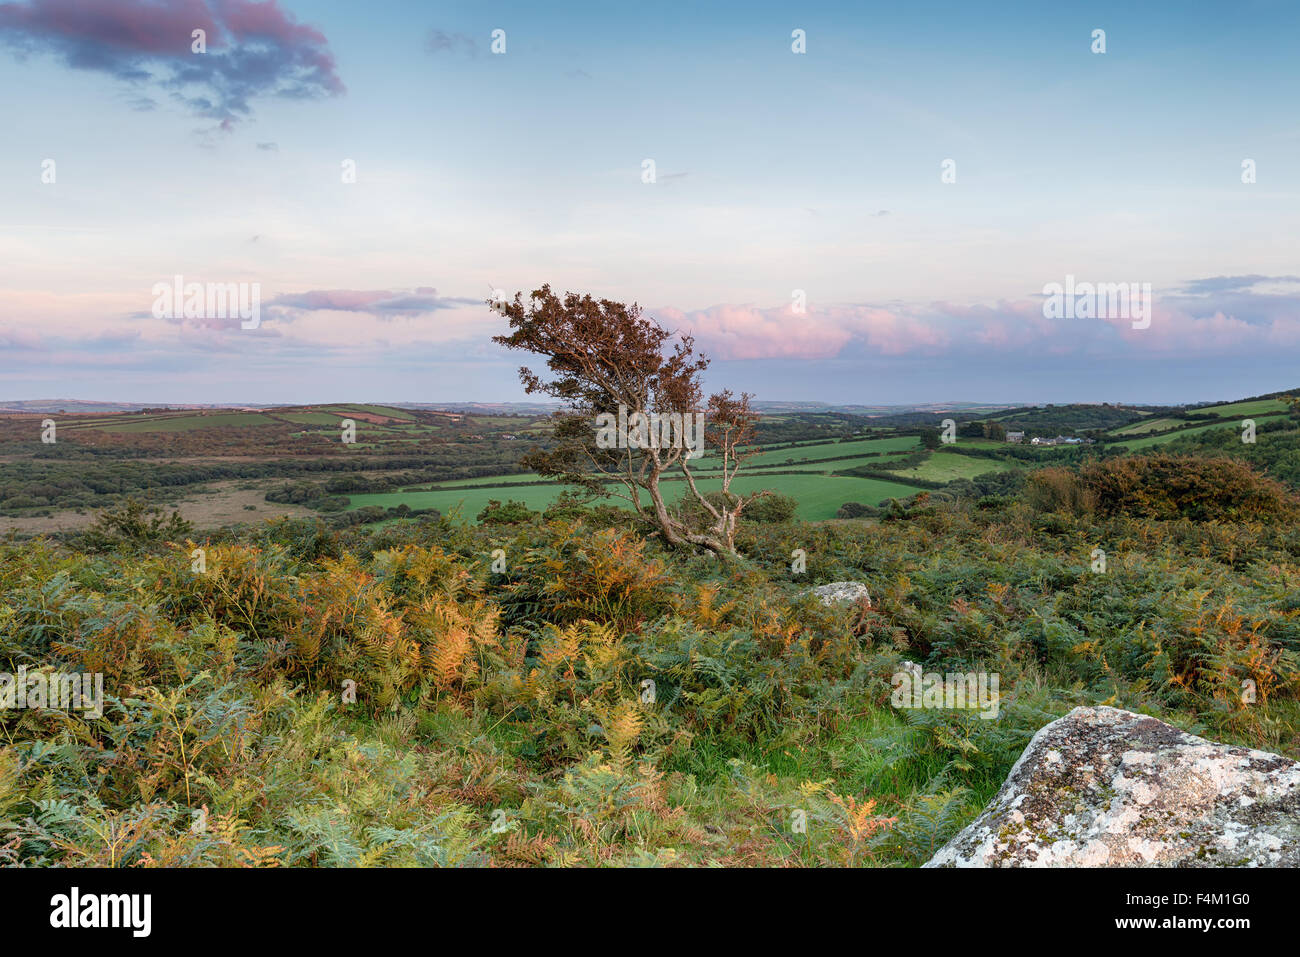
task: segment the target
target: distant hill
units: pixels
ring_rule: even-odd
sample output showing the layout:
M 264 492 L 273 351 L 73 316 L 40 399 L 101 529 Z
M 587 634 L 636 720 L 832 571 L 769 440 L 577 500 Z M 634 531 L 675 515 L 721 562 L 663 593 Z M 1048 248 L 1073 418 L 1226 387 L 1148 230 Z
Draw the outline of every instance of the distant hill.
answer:
M 500 402 L 496 403 L 474 402 L 448 402 L 436 403 L 390 402 L 385 404 L 391 407 L 431 411 L 444 411 L 486 415 L 547 415 L 561 408 L 560 403 L 548 402 Z
M 90 414 L 139 411 L 145 409 L 191 410 L 196 409 L 226 409 L 255 410 L 321 407 L 317 404 L 293 406 L 275 403 L 193 403 L 115 402 L 69 399 L 0 400 L 0 413 L 45 413 Z M 1024 406 L 967 402 L 957 402 L 893 405 L 834 404 L 824 402 L 792 400 L 788 401 L 756 401 L 753 408 L 768 415 L 806 413 L 839 413 L 873 417 L 907 414 L 938 414 L 947 413 L 988 414 Z M 554 402 L 484 402 L 462 401 L 436 402 L 385 402 L 366 402 L 365 404 L 390 408 L 465 413 L 475 415 L 547 415 L 559 409 L 561 404 Z
M 756 401 L 751 404 L 758 411 L 769 414 L 808 413 L 838 413 L 872 417 L 912 414 L 936 414 L 952 412 L 971 413 L 991 413 L 1019 407 L 1015 404 L 996 404 L 969 402 L 950 402 L 890 405 L 834 404 L 821 402 L 792 400 L 788 401 Z
M 159 407 L 159 403 L 139 403 L 102 401 L 71 399 L 32 399 L 28 400 L 0 400 L 0 413 L 48 413 L 89 414 L 138 411 L 144 408 Z M 167 408 L 181 410 L 208 408 L 223 408 L 218 405 L 188 403 L 186 404 L 167 404 Z
M 64 413 L 74 415 L 166 410 L 278 410 L 361 407 L 365 406 L 426 411 L 441 411 L 475 415 L 531 416 L 548 415 L 561 407 L 557 402 L 522 401 L 482 402 L 471 401 L 417 402 L 397 401 L 287 405 L 280 403 L 179 403 L 98 401 L 67 398 L 0 400 L 0 413 Z M 1038 413 L 1055 414 L 1055 410 L 1102 409 L 1105 403 L 1054 405 L 1047 403 L 988 403 L 957 401 L 890 405 L 840 404 L 808 400 L 758 400 L 753 403 L 755 410 L 767 415 L 786 415 L 832 413 L 891 420 L 883 423 L 896 426 L 930 424 L 931 417 L 953 414 L 965 417 L 1023 416 Z M 1225 399 L 1178 406 L 1129 406 L 1119 403 L 1110 403 L 1109 408 L 1135 410 L 1141 413 L 1162 413 L 1178 411 L 1194 411 L 1239 400 Z M 1251 398 L 1255 400 L 1273 399 L 1285 394 L 1281 392 Z

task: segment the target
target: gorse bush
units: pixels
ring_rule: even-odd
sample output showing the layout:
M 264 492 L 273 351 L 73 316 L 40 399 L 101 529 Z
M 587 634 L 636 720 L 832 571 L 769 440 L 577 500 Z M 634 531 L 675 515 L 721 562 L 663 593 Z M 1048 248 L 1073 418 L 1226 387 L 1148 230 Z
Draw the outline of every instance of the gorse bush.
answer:
M 480 524 L 491 525 L 504 525 L 528 522 L 539 514 L 529 509 L 525 503 L 512 500 L 503 503 L 497 500 L 493 499 L 477 514 L 476 519 Z
M 747 505 L 743 513 L 743 520 L 751 522 L 774 523 L 788 522 L 793 520 L 798 506 L 797 500 L 791 496 L 773 493 L 755 500 Z
M 1090 520 L 1007 502 L 994 509 L 922 501 L 895 506 L 880 524 L 750 523 L 736 540 L 743 562 L 665 550 L 635 529 L 595 525 L 592 517 L 467 527 L 436 520 L 337 530 L 319 521 L 280 521 L 199 541 L 167 537 L 150 521 L 116 527 L 138 546 L 86 553 L 42 542 L 0 544 L 0 671 L 100 672 L 105 686 L 102 717 L 48 708 L 0 710 L 0 863 L 124 866 L 716 864 L 921 864 L 989 799 L 1036 728 L 1078 704 L 1103 702 L 1144 711 L 1213 737 L 1295 755 L 1300 707 L 1300 528 L 1286 518 L 1206 522 L 1193 512 L 1171 520 L 1104 514 L 1110 471 L 1086 480 L 1098 493 Z M 1001 677 L 1000 716 L 892 709 L 889 680 L 907 658 L 929 670 L 992 671 Z M 1212 472 L 1202 477 L 1252 517 L 1272 507 L 1265 487 Z M 845 579 L 867 583 L 872 604 L 825 606 L 806 593 L 809 585 Z M 1090 552 L 1101 543 L 1109 556 L 1105 574 L 1092 571 Z M 792 550 L 806 552 L 806 568 L 791 569 Z M 795 811 L 807 818 L 806 833 L 790 829 Z
M 1114 458 L 1085 464 L 1076 471 L 1059 468 L 1045 468 L 1029 476 L 1028 500 L 1042 509 L 1067 511 L 1077 515 L 1128 515 L 1139 518 L 1166 519 L 1187 518 L 1197 521 L 1244 521 L 1296 516 L 1299 502 L 1283 485 L 1254 471 L 1249 465 L 1231 459 L 1165 455 Z
M 192 532 L 192 525 L 177 512 L 165 513 L 161 507 L 129 498 L 123 504 L 104 510 L 79 538 L 78 543 L 84 550 L 101 552 L 126 549 L 137 550 L 180 539 Z

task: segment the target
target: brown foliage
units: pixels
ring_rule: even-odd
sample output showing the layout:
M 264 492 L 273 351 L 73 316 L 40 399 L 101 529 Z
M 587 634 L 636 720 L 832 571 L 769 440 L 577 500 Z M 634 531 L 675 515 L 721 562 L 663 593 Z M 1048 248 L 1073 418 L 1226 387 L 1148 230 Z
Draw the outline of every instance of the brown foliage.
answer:
M 1085 464 L 1076 473 L 1064 468 L 1047 468 L 1030 475 L 1027 494 L 1031 503 L 1042 509 L 1064 511 L 1079 515 L 1120 515 L 1161 520 L 1185 518 L 1197 521 L 1255 521 L 1296 515 L 1298 501 L 1283 485 L 1254 471 L 1249 465 L 1232 459 L 1191 457 L 1161 454 L 1111 459 Z
M 525 367 L 519 372 L 526 391 L 558 398 L 566 407 L 555 416 L 553 449 L 531 452 L 523 464 L 541 473 L 604 495 L 606 481 L 618 481 L 636 512 L 654 522 L 670 545 L 698 545 L 722 555 L 735 555 L 735 522 L 748 502 L 766 493 L 744 497 L 730 494 L 730 485 L 742 461 L 755 450 L 751 447 L 757 415 L 749 408 L 750 395 L 722 391 L 704 402 L 699 378 L 708 365 L 707 358 L 695 355 L 692 337 L 667 331 L 633 305 L 566 292 L 562 300 L 546 285 L 532 292 L 526 305 L 521 292 L 510 302 L 488 302 L 508 319 L 512 333 L 493 337 L 498 344 L 544 357 L 554 378 L 547 380 Z M 597 442 L 595 424 L 602 415 L 613 416 L 621 411 L 628 421 L 636 415 L 705 415 L 704 443 L 718 458 L 723 493 L 710 502 L 697 487 L 683 442 L 672 446 L 604 448 Z M 672 511 L 663 498 L 660 481 L 670 470 L 680 470 L 704 520 L 692 523 Z

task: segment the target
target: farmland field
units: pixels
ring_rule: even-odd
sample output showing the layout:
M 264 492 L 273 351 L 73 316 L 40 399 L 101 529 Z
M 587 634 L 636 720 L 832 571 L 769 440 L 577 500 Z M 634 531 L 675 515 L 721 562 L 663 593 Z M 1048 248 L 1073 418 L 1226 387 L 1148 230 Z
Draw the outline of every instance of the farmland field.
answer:
M 338 426 L 343 416 L 322 412 L 303 412 L 301 413 L 277 413 L 276 417 L 296 424 Z
M 364 471 L 382 477 L 387 469 L 412 470 L 388 483 L 373 480 L 342 492 L 348 501 L 335 505 L 354 512 L 367 506 L 433 508 L 446 513 L 460 505 L 462 520 L 472 521 L 489 500 L 519 500 L 535 511 L 545 509 L 566 487 L 528 471 L 511 471 L 548 428 L 546 416 L 462 414 L 407 410 L 371 403 L 334 403 L 260 410 L 238 409 L 179 410 L 58 416 L 60 431 L 70 442 L 110 440 L 128 449 L 149 442 L 150 449 L 181 462 L 198 453 L 204 464 L 156 487 L 156 497 L 184 502 L 197 519 L 261 519 L 266 513 L 303 514 L 301 509 L 267 503 L 270 508 L 238 509 L 234 515 L 196 508 L 192 494 L 216 489 L 209 480 L 225 476 L 215 465 L 222 455 L 250 455 L 270 462 L 280 455 L 314 455 L 350 459 L 396 453 L 407 457 L 401 465 L 385 465 L 378 459 Z M 874 506 L 945 483 L 1034 466 L 1007 458 L 982 458 L 943 448 L 924 452 L 918 430 L 874 438 L 799 440 L 787 420 L 776 434 L 793 437 L 759 448 L 744 466 L 734 488 L 740 493 L 766 488 L 795 499 L 799 519 L 830 520 L 847 501 Z M 78 527 L 114 493 L 131 490 L 113 479 L 64 493 L 47 470 L 10 489 L 6 526 L 24 534 L 38 528 Z M 1238 427 L 1238 420 L 1205 423 L 1153 436 L 1150 432 L 1186 422 L 1165 414 L 1115 428 L 1112 446 L 1136 451 L 1204 430 Z M 1251 400 L 1212 408 L 1224 414 L 1273 416 L 1286 404 L 1278 400 Z M 705 492 L 719 488 L 716 457 L 695 459 L 693 471 Z M 287 480 L 270 467 L 254 473 L 259 496 L 283 487 Z M 1000 440 L 962 436 L 959 440 L 963 449 L 998 449 L 1007 445 Z M 338 430 L 341 419 L 356 417 L 357 443 L 341 445 Z M 39 419 L 15 419 L 10 423 L 30 437 Z M 855 470 L 887 472 L 899 480 L 843 474 Z M 669 481 L 665 487 L 670 498 L 679 498 L 686 485 Z M 83 509 L 73 517 L 58 509 L 64 503 Z M 421 462 L 447 463 L 425 472 Z M 810 419 L 809 431 L 827 427 Z M 921 463 L 899 460 L 923 454 Z M 328 479 L 304 479 L 320 486 Z
M 872 453 L 902 452 L 919 447 L 919 437 L 914 435 L 875 439 L 869 439 L 845 442 L 829 442 L 784 449 L 778 449 L 760 452 L 746 462 L 746 467 L 753 468 L 781 465 L 792 459 L 796 462 L 812 461 Z
M 841 505 L 851 502 L 874 505 L 890 498 L 903 498 L 921 491 L 920 487 L 884 480 L 819 474 L 762 476 L 742 474 L 733 484 L 733 490 L 744 495 L 763 488 L 794 497 L 798 502 L 797 516 L 808 521 L 834 518 Z M 459 505 L 462 520 L 470 520 L 493 499 L 523 501 L 530 509 L 541 510 L 555 500 L 564 488 L 558 484 L 506 487 L 485 484 L 473 489 L 428 489 L 368 494 L 350 495 L 352 509 L 368 506 L 393 507 L 404 504 L 414 509 L 435 508 L 446 514 Z M 673 502 L 688 490 L 685 481 L 664 482 L 665 496 Z M 720 480 L 704 478 L 697 482 L 702 492 L 716 491 L 720 486 Z M 622 504 L 620 499 L 610 499 L 611 504 Z
M 144 420 L 130 423 L 112 423 L 95 426 L 102 431 L 127 433 L 132 432 L 185 431 L 199 429 L 257 426 L 273 424 L 276 420 L 268 415 L 260 413 L 229 413 L 225 414 L 193 415 L 173 417 L 150 417 Z
M 795 514 L 800 519 L 812 521 L 834 518 L 840 506 L 848 502 L 875 505 L 893 498 L 905 498 L 920 492 L 921 488 L 898 482 L 877 479 L 822 475 L 748 476 L 743 475 L 733 483 L 733 490 L 743 495 L 761 489 L 769 489 L 780 494 L 794 497 L 799 504 Z M 700 482 L 701 490 L 706 492 L 716 490 L 718 482 Z M 685 483 L 676 483 L 684 489 Z
M 1207 413 L 1224 416 L 1233 416 L 1240 415 L 1247 416 L 1286 412 L 1289 407 L 1286 402 L 1278 399 L 1259 399 L 1195 409 L 1196 414 L 1203 414 Z
M 1176 437 L 1203 432 L 1211 429 L 1240 428 L 1240 422 L 1236 421 L 1211 423 L 1190 428 L 1130 440 L 1111 444 L 1131 450 L 1145 448 L 1171 441 Z
M 835 475 L 829 473 L 864 466 L 887 469 L 892 457 L 917 450 L 919 438 L 913 435 L 845 442 L 821 442 L 757 453 L 747 464 L 732 488 L 741 494 L 765 488 L 797 499 L 797 517 L 808 520 L 831 519 L 846 501 L 874 505 L 891 498 L 903 498 L 923 490 L 903 481 Z M 530 509 L 541 510 L 554 501 L 565 487 L 528 472 L 513 475 L 481 477 L 392 492 L 349 495 L 352 510 L 373 505 L 388 508 L 404 504 L 414 509 L 436 508 L 445 514 L 459 505 L 462 520 L 471 520 L 491 499 L 523 501 Z M 926 471 L 899 473 L 901 478 L 914 474 L 922 479 L 951 472 L 951 477 L 964 477 L 1010 467 L 994 461 L 952 455 L 947 457 L 961 462 L 942 462 Z M 709 474 L 710 458 L 696 460 L 694 467 L 700 489 L 707 492 L 720 489 L 720 478 Z M 676 501 L 687 489 L 684 481 L 665 483 L 667 498 Z M 539 481 L 543 484 L 513 485 L 508 483 Z M 944 476 L 931 481 L 949 481 Z
M 880 455 L 855 457 L 846 459 L 835 459 L 799 461 L 790 464 L 782 463 L 771 463 L 766 465 L 752 466 L 747 464 L 743 471 L 752 474 L 761 474 L 793 470 L 802 472 L 823 473 L 841 472 L 860 467 L 868 467 L 878 469 L 889 469 L 891 463 L 907 453 L 903 452 L 888 452 Z M 700 471 L 706 460 L 696 471 Z
M 1007 471 L 1016 467 L 1014 464 L 997 460 L 945 452 L 940 450 L 933 452 L 921 465 L 907 469 L 889 469 L 892 473 L 904 478 L 913 478 L 936 482 L 946 482 L 958 479 L 971 479 L 984 473 Z
M 1174 428 L 1184 424 L 1186 420 L 1164 417 L 1146 419 L 1128 426 L 1114 430 L 1113 435 L 1142 435 Z

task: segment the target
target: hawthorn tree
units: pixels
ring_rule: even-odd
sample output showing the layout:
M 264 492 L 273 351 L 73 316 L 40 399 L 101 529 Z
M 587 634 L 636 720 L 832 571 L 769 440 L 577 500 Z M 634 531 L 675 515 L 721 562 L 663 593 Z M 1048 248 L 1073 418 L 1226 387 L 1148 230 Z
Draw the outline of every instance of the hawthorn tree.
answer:
M 752 449 L 757 414 L 750 407 L 750 394 L 735 397 L 728 389 L 702 400 L 701 376 L 709 360 L 694 353 L 693 337 L 666 331 L 636 306 L 567 292 L 561 299 L 545 284 L 525 298 L 487 300 L 490 307 L 507 317 L 512 333 L 493 337 L 496 343 L 543 357 L 553 377 L 545 378 L 523 366 L 519 375 L 527 393 L 554 397 L 564 406 L 553 417 L 553 448 L 532 450 L 521 463 L 537 472 L 586 489 L 590 494 L 625 498 L 639 516 L 653 523 L 671 546 L 700 546 L 722 556 L 735 556 L 735 525 L 747 504 L 769 493 L 762 491 L 744 497 L 731 492 L 732 481 Z M 682 480 L 698 508 L 673 510 L 664 499 L 662 484 L 665 479 Z M 690 461 L 704 457 L 710 462 L 710 477 L 721 479 L 721 493 L 702 494 Z

